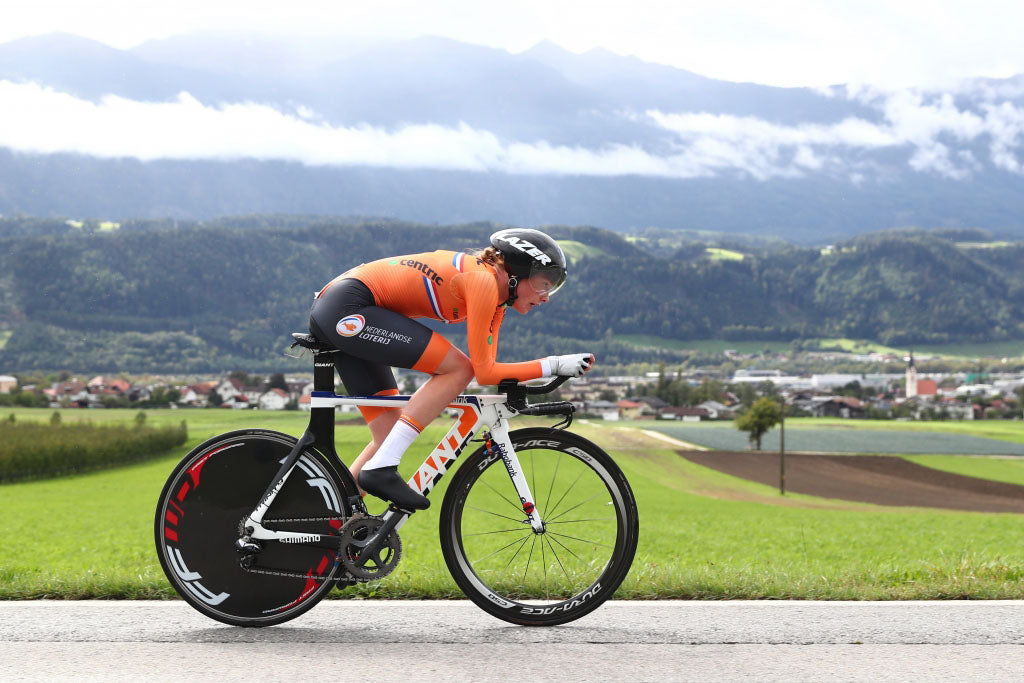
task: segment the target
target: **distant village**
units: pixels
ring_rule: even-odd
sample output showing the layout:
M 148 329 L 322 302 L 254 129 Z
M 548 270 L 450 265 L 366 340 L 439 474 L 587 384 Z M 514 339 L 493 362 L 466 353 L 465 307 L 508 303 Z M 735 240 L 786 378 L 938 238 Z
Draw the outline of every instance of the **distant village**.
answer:
M 563 386 L 557 398 L 574 402 L 580 415 L 606 420 L 671 420 L 694 421 L 732 419 L 757 397 L 770 394 L 787 406 L 787 415 L 857 419 L 1021 419 L 1024 408 L 1024 375 L 1008 373 L 918 373 L 912 354 L 903 372 L 872 374 L 817 374 L 790 377 L 779 370 L 738 369 L 730 378 L 703 371 L 649 372 L 639 376 L 585 376 Z M 121 377 L 96 376 L 89 379 L 71 378 L 46 386 L 20 385 L 14 376 L 0 374 L 0 405 L 29 405 L 59 408 L 153 407 L 279 410 L 309 410 L 312 381 L 307 377 L 286 377 L 278 373 L 265 380 L 238 372 L 219 378 L 189 383 L 166 381 L 137 382 Z M 398 370 L 399 385 L 407 394 L 426 378 L 421 374 Z M 675 406 L 667 389 L 670 383 L 690 388 L 687 404 Z M 467 389 L 471 394 L 490 390 L 473 384 Z

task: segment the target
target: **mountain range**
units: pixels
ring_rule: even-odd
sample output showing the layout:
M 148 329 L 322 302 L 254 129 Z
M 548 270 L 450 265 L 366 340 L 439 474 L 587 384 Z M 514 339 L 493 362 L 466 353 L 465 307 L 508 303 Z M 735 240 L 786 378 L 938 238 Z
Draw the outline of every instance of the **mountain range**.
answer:
M 813 89 L 726 82 L 598 49 L 578 55 L 546 42 L 519 54 L 437 38 L 383 41 L 198 34 L 151 41 L 125 51 L 64 33 L 0 43 L 0 214 L 89 218 L 208 218 L 225 214 L 286 213 L 377 216 L 446 224 L 480 220 L 526 225 L 562 224 L 593 225 L 621 231 L 652 227 L 773 235 L 804 243 L 823 243 L 867 231 L 900 226 L 987 228 L 997 236 L 1024 237 L 1021 147 L 1024 142 L 1024 75 L 1004 80 L 972 80 L 951 91 L 881 91 L 844 85 Z
M 773 242 L 759 246 L 702 241 L 677 230 L 632 237 L 596 228 L 551 226 L 570 259 L 567 289 L 527 316 L 509 313 L 502 326 L 499 359 L 515 360 L 580 351 L 594 352 L 606 366 L 658 361 L 702 363 L 700 353 L 677 350 L 691 340 L 780 341 L 813 344 L 821 338 L 871 339 L 892 346 L 1024 339 L 1024 242 L 991 241 L 981 230 L 890 230 L 860 235 L 824 249 Z M 308 359 L 294 362 L 280 354 L 291 332 L 307 330 L 311 294 L 351 265 L 394 255 L 442 248 L 459 250 L 483 247 L 495 224 L 430 225 L 378 220 L 346 221 L 314 217 L 246 216 L 200 224 L 140 221 L 115 227 L 91 222 L 78 227 L 35 219 L 0 219 L 0 369 L 5 373 L 36 371 L 199 373 L 241 369 L 267 371 L 308 368 Z M 463 347 L 465 326 L 423 321 Z

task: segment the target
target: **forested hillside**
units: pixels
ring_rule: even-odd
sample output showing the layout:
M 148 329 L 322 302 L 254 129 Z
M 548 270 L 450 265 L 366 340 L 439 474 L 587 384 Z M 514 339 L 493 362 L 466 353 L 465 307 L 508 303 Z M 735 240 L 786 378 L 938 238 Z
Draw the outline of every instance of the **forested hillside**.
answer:
M 484 246 L 494 225 L 427 226 L 398 222 L 276 217 L 225 219 L 212 224 L 160 222 L 62 229 L 60 222 L 6 219 L 0 226 L 0 340 L 9 337 L 0 353 L 0 372 L 40 370 L 202 372 L 239 368 L 263 371 L 306 367 L 281 356 L 289 332 L 305 329 L 312 293 L 346 267 L 383 256 L 442 248 L 461 249 Z M 676 240 L 669 249 L 664 240 L 630 239 L 596 228 L 551 227 L 573 259 L 568 285 L 547 305 L 525 317 L 509 314 L 502 337 L 503 359 L 594 349 L 609 363 L 652 359 L 649 353 L 618 341 L 617 336 L 642 334 L 682 340 L 711 338 L 773 340 L 836 336 L 872 339 L 892 344 L 1024 338 L 1024 244 L 955 242 L 947 234 L 916 230 L 890 231 L 865 235 L 827 249 L 783 245 L 739 246 L 731 259 L 716 258 L 699 239 Z M 444 332 L 460 340 L 462 325 L 448 327 Z

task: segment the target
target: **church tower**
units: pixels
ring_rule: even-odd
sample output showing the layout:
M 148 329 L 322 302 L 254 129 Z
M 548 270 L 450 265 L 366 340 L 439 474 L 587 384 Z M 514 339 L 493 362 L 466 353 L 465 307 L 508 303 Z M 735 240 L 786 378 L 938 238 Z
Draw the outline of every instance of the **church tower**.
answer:
M 917 371 L 915 366 L 913 354 L 911 349 L 906 370 L 906 383 L 905 394 L 907 398 L 918 396 L 918 384 Z

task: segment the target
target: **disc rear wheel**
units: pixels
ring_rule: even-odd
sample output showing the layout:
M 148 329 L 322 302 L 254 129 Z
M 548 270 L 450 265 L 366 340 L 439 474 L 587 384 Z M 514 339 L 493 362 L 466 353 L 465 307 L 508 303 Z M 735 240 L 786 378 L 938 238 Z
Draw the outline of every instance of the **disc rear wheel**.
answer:
M 267 431 L 244 430 L 218 436 L 197 447 L 183 459 L 166 482 L 157 507 L 155 522 L 156 545 L 161 564 L 171 585 L 190 605 L 210 617 L 231 625 L 262 626 L 284 622 L 308 610 L 331 589 L 340 573 L 337 551 L 328 544 L 301 543 L 285 544 L 275 541 L 254 541 L 257 551 L 243 557 L 236 549 L 243 522 L 259 502 L 296 440 L 288 435 Z M 346 491 L 332 464 L 316 451 L 306 450 L 262 521 L 266 528 L 322 536 L 337 536 L 346 518 Z

